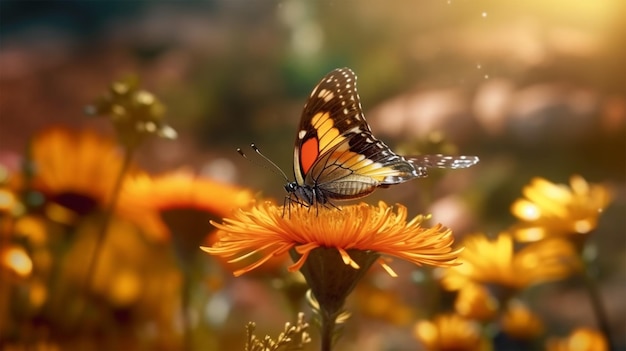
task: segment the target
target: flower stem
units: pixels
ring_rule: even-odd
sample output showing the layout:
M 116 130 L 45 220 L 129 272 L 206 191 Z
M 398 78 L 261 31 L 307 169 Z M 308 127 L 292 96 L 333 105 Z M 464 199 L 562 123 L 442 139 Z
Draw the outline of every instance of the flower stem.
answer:
M 192 279 L 188 271 L 183 271 L 183 280 L 181 296 L 183 331 L 183 350 L 193 350 L 192 323 L 190 313 L 191 303 Z
M 321 336 L 321 351 L 332 351 L 332 344 L 335 332 L 336 316 L 334 313 L 330 313 L 322 308 L 320 311 L 321 319 L 321 328 L 320 332 Z
M 593 276 L 589 266 L 589 262 L 583 262 L 583 271 L 582 273 L 586 289 L 589 296 L 596 319 L 599 328 L 605 337 L 610 350 L 616 350 L 612 342 L 610 327 L 608 319 L 601 295 L 600 294 L 597 284 Z
M 127 148 L 124 153 L 123 162 L 114 184 L 110 201 L 105 210 L 102 224 L 99 228 L 96 239 L 95 246 L 95 250 L 90 261 L 89 261 L 86 273 L 84 287 L 83 291 L 87 292 L 91 286 L 95 277 L 95 270 L 101 254 L 103 245 L 105 241 L 108 230 L 115 211 L 125 176 L 130 166 L 134 153 L 135 148 Z

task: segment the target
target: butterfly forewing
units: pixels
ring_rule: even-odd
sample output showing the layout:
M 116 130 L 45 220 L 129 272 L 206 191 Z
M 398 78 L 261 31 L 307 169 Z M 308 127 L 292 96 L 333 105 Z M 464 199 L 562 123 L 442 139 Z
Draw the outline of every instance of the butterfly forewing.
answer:
M 356 75 L 348 68 L 341 69 L 336 69 L 329 73 L 316 85 L 304 107 L 300 125 L 300 130 L 307 130 L 311 128 L 311 121 L 313 117 L 319 113 L 329 113 L 333 120 L 335 127 L 342 131 L 346 131 L 357 126 L 360 130 L 371 131 L 363 115 L 359 97 L 356 88 Z M 319 124 L 312 126 L 317 128 Z
M 407 158 L 396 154 L 385 144 L 374 137 L 364 117 L 356 87 L 356 76 L 349 68 L 341 68 L 328 73 L 314 88 L 304 107 L 296 139 L 294 153 L 294 172 L 296 181 L 288 191 L 296 195 L 302 203 L 325 202 L 330 199 L 348 199 L 366 196 L 378 187 L 396 184 L 413 179 L 427 176 L 427 168 L 466 168 L 478 162 L 477 157 L 434 155 L 426 155 Z
M 299 131 L 296 139 L 294 171 L 298 185 L 320 186 L 322 190 L 331 189 L 338 196 L 344 193 L 351 197 L 367 194 L 380 184 L 395 184 L 400 179 L 409 179 L 417 176 L 414 167 L 400 156 L 393 153 L 389 147 L 374 137 L 364 117 L 356 87 L 356 76 L 349 68 L 333 70 L 323 78 L 313 90 L 304 108 Z

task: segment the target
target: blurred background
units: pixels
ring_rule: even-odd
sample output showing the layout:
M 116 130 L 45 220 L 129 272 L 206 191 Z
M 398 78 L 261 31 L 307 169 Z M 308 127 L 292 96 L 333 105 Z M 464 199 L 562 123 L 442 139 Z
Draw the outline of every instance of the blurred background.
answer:
M 331 69 L 347 66 L 356 71 L 363 109 L 375 135 L 401 154 L 439 153 L 478 155 L 482 161 L 471 169 L 456 171 L 436 171 L 428 178 L 377 191 L 365 201 L 406 204 L 411 214 L 433 213 L 433 220 L 451 227 L 458 238 L 477 231 L 495 235 L 515 222 L 509 207 L 534 176 L 565 184 L 574 173 L 612 189 L 613 201 L 602 216 L 592 240 L 598 253 L 595 263 L 611 326 L 623 349 L 626 326 L 626 248 L 624 212 L 626 208 L 626 3 L 620 0 L 593 1 L 397 0 L 383 2 L 283 0 L 279 1 L 206 0 L 202 1 L 33 1 L 3 0 L 0 4 L 0 159 L 5 175 L 20 173 L 34 136 L 51 127 L 87 129 L 112 138 L 116 134 L 107 119 L 86 117 L 84 110 L 116 80 L 132 74 L 167 107 L 166 122 L 179 132 L 176 140 L 150 139 L 135 152 L 136 166 L 155 176 L 180 169 L 249 190 L 254 195 L 282 200 L 284 179 L 241 158 L 234 150 L 254 142 L 291 177 L 294 138 L 302 108 L 313 86 Z M 286 286 L 284 270 L 233 279 L 227 269 L 206 262 L 216 259 L 203 254 L 193 259 L 195 282 L 201 285 L 191 296 L 192 313 L 178 313 L 185 275 L 170 241 L 145 239 L 141 233 L 119 239 L 132 270 L 111 271 L 100 283 L 105 291 L 88 301 L 93 313 L 83 338 L 63 316 L 72 295 L 64 291 L 53 304 L 47 282 L 38 291 L 3 274 L 0 284 L 0 346 L 10 351 L 25 346 L 61 350 L 78 339 L 82 348 L 127 349 L 243 349 L 246 321 L 257 321 L 259 333 L 277 335 L 286 321 L 294 321 L 289 296 L 272 294 L 277 285 Z M 373 278 L 361 295 L 393 300 L 412 312 L 391 318 L 362 308 L 359 321 L 347 326 L 342 349 L 393 350 L 419 350 L 421 346 L 411 335 L 412 322 L 429 316 L 424 304 L 429 297 L 416 281 L 415 267 L 395 262 L 400 279 Z M 576 281 L 542 289 L 533 307 L 547 312 L 551 332 L 566 333 L 573 325 L 596 325 L 585 294 Z M 64 255 L 67 266 L 85 266 L 91 256 L 82 251 Z M 212 230 L 203 216 L 201 232 L 207 235 Z M 368 300 L 353 301 L 354 308 L 375 303 Z M 120 230 L 142 232 L 120 221 Z M 183 335 L 187 325 L 194 325 L 192 337 Z M 97 345 L 96 339 L 111 340 Z

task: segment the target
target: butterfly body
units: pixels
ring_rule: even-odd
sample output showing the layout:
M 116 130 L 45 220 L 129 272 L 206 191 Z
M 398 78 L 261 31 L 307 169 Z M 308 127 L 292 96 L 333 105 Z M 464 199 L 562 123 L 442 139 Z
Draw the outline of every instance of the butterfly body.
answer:
M 395 153 L 385 144 L 373 136 L 372 132 L 364 117 L 356 88 L 356 76 L 349 68 L 341 68 L 328 73 L 314 88 L 304 107 L 296 139 L 294 151 L 294 172 L 295 180 L 285 185 L 289 200 L 308 206 L 317 204 L 325 205 L 333 200 L 344 200 L 360 198 L 368 195 L 379 187 L 386 187 L 413 179 L 425 177 L 429 167 L 450 168 L 466 168 L 478 162 L 478 158 L 473 156 L 460 156 L 426 155 L 406 158 Z

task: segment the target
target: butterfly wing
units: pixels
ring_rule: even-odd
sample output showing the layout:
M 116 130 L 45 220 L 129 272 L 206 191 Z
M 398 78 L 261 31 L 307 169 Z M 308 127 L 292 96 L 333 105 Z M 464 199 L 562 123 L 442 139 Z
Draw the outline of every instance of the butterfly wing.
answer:
M 405 156 L 406 160 L 414 165 L 418 173 L 422 174 L 423 177 L 427 175 L 427 168 L 439 168 L 456 169 L 467 168 L 472 166 L 479 162 L 479 158 L 476 156 L 453 156 L 437 154 L 432 155 Z
M 364 117 L 356 87 L 356 76 L 348 67 L 331 71 L 314 88 L 304 108 L 296 140 L 294 155 L 294 172 L 297 184 L 320 188 L 327 197 L 338 199 L 357 198 L 367 195 L 379 186 L 395 184 L 411 179 L 422 176 L 413 164 L 395 153 L 386 145 L 374 137 Z

